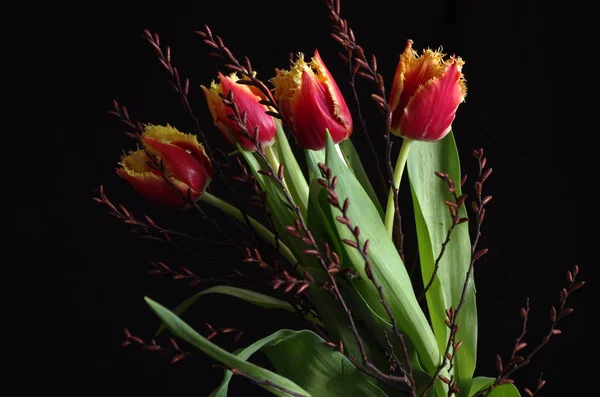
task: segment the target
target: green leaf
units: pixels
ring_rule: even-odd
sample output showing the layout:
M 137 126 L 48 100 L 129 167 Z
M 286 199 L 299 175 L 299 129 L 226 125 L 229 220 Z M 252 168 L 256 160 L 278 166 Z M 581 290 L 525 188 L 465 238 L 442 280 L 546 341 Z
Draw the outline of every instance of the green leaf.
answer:
M 328 397 L 348 396 L 381 397 L 387 396 L 379 387 L 374 384 L 373 380 L 355 368 L 351 362 L 341 354 L 327 345 L 324 340 L 314 333 L 307 330 L 298 331 L 286 330 L 280 330 L 237 352 L 237 357 L 242 360 L 246 360 L 253 354 L 258 351 L 264 352 L 273 365 L 277 373 L 291 380 L 313 395 Z M 232 375 L 231 371 L 226 371 L 225 378 L 219 387 L 209 397 L 226 397 L 228 385 Z
M 380 214 L 383 220 L 385 216 L 385 213 L 381 204 L 367 174 L 364 169 L 359 155 L 350 139 L 347 139 L 338 144 L 343 154 L 347 164 L 368 195 Z
M 452 222 L 445 200 L 453 200 L 446 183 L 433 173 L 437 171 L 448 173 L 456 183 L 456 194 L 461 195 L 460 183 L 461 177 L 459 158 L 453 134 L 451 133 L 439 142 L 413 142 L 407 161 L 407 165 L 414 207 L 422 276 L 424 285 L 427 285 L 434 271 L 435 263 Z M 455 228 L 441 260 L 437 276 L 427 294 L 427 302 L 433 327 L 440 351 L 444 351 L 450 331 L 445 324 L 446 316 L 444 310 L 458 306 L 471 258 L 471 247 L 468 226 L 465 222 Z M 476 362 L 477 336 L 477 319 L 474 282 L 472 277 L 469 283 L 465 301 L 458 318 L 459 330 L 456 340 L 463 343 L 454 360 L 454 376 L 463 397 L 469 388 Z M 460 217 L 468 216 L 463 205 L 459 212 Z
M 261 307 L 269 309 L 281 309 L 293 312 L 295 311 L 294 307 L 287 302 L 276 298 L 253 291 L 245 289 L 229 286 L 214 286 L 201 291 L 195 294 L 177 306 L 173 311 L 176 315 L 180 316 L 201 297 L 208 294 L 220 294 L 232 296 Z M 159 335 L 164 331 L 166 325 L 162 322 L 156 334 Z
M 348 197 L 350 204 L 347 214 L 354 226 L 358 226 L 361 230 L 360 239 L 361 246 L 368 238 L 371 247 L 368 256 L 372 265 L 373 274 L 382 288 L 387 301 L 398 323 L 400 329 L 414 346 L 425 369 L 432 374 L 440 362 L 440 353 L 433 333 L 423 312 L 419 306 L 413 290 L 410 278 L 392 241 L 389 237 L 379 213 L 369 197 L 348 167 L 342 162 L 329 135 L 328 135 L 326 163 L 338 180 L 336 192 L 341 204 Z M 375 287 L 366 275 L 363 257 L 357 249 L 343 243 L 343 249 L 347 259 L 343 266 L 350 266 L 360 275 L 359 279 L 351 282 L 374 312 L 384 319 L 388 318 Z M 336 233 L 331 238 L 354 240 L 346 225 L 335 221 Z M 328 205 L 323 211 L 335 212 L 331 215 L 340 215 L 339 211 Z
M 305 149 L 305 156 L 308 170 L 309 174 L 309 179 L 310 183 L 311 183 L 318 178 L 322 177 L 321 176 L 320 170 L 318 166 L 319 163 L 325 163 L 325 150 L 313 151 L 315 150 Z
M 486 377 L 476 377 L 472 379 L 472 380 L 469 393 L 468 392 L 468 397 L 471 397 L 478 392 L 483 390 L 490 386 L 490 385 L 494 383 L 495 379 L 496 378 Z
M 277 132 L 277 137 L 273 147 L 277 155 L 279 160 L 284 166 L 284 177 L 291 195 L 295 202 L 300 208 L 302 213 L 306 218 L 307 205 L 309 190 L 308 184 L 291 148 L 280 122 L 276 120 Z
M 175 336 L 184 340 L 197 348 L 207 355 L 226 366 L 240 371 L 249 376 L 262 382 L 270 382 L 298 394 L 309 397 L 312 395 L 292 381 L 283 376 L 253 364 L 247 362 L 219 347 L 205 338 L 180 319 L 171 311 L 146 296 L 145 300 L 147 303 Z M 281 391 L 271 386 L 261 385 L 265 389 L 278 396 L 285 397 L 290 397 L 289 393 Z
M 488 396 L 489 397 L 521 397 L 520 393 L 514 384 L 505 384 L 496 387 L 492 391 Z
M 490 386 L 495 382 L 495 378 L 487 377 L 475 377 L 472 381 L 470 390 L 467 397 L 472 397 L 478 392 L 486 390 Z M 512 384 L 505 384 L 496 387 L 491 392 L 488 397 L 521 397 L 521 396 L 517 388 Z

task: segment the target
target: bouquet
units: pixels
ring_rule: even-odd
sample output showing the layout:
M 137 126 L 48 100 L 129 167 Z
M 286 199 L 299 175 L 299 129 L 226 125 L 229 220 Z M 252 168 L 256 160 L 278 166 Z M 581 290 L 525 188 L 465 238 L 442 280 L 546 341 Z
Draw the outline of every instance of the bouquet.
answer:
M 231 378 L 238 375 L 278 396 L 426 396 L 503 397 L 536 395 L 545 384 L 543 378 L 519 391 L 511 377 L 560 331 L 558 323 L 573 311 L 567 304 L 569 296 L 583 285 L 577 266 L 567 272 L 567 283 L 551 312 L 548 332 L 537 344 L 526 341 L 529 304 L 521 309 L 522 328 L 509 357 L 498 356 L 496 374 L 476 374 L 478 323 L 474 273 L 477 261 L 489 252 L 479 242 L 491 198 L 485 188 L 493 171 L 482 148 L 473 151 L 475 177 L 463 174 L 452 125 L 468 93 L 461 57 L 418 47 L 408 39 L 393 76 L 382 76 L 375 56 L 368 56 L 341 13 L 340 0 L 326 1 L 341 59 L 349 68 L 354 115 L 336 80 L 319 52 L 292 55 L 289 67 L 258 75 L 248 58 L 238 58 L 208 26 L 197 33 L 213 54 L 224 61 L 216 79 L 201 86 L 208 107 L 200 110 L 189 102 L 190 83 L 171 62 L 171 52 L 154 32 L 143 32 L 195 126 L 194 131 L 181 131 L 177 126 L 137 122 L 116 100 L 111 113 L 122 121 L 137 147 L 122 156 L 115 173 L 143 197 L 167 211 L 200 216 L 202 229 L 212 228 L 213 239 L 166 227 L 149 216 L 136 216 L 122 205 L 113 203 L 101 187 L 95 200 L 107 206 L 111 213 L 145 237 L 172 245 L 175 238 L 223 248 L 223 255 L 238 252 L 258 276 L 250 278 L 233 266 L 231 279 L 205 287 L 200 276 L 186 267 L 178 270 L 158 261 L 152 274 L 169 274 L 204 288 L 177 306 L 169 309 L 154 299 L 145 300 L 161 321 L 157 333 L 170 332 L 173 336 L 169 350 L 153 340 L 149 343 L 125 330 L 125 346 L 136 345 L 147 351 L 172 351 L 172 362 L 179 362 L 190 354 L 179 347 L 182 340 L 222 365 L 225 374 L 211 396 L 226 396 Z M 213 329 L 206 336 L 183 320 L 187 309 L 208 294 L 228 295 L 269 310 L 294 312 L 302 321 L 301 329 L 283 329 L 230 353 L 212 341 L 218 333 L 240 333 L 233 329 Z M 372 86 L 371 96 L 382 118 L 378 133 L 368 132 L 355 83 L 361 79 Z M 247 232 L 248 239 L 234 240 L 204 210 L 209 207 L 215 208 Z M 364 135 L 369 147 L 356 148 L 350 139 L 356 129 Z M 261 351 L 271 363 L 269 369 L 252 363 L 252 356 Z M 229 147 L 213 147 L 210 142 L 217 131 L 227 140 Z M 211 117 L 215 131 L 201 131 L 199 117 Z M 370 151 L 378 160 L 376 167 L 365 166 L 363 153 Z M 415 240 L 415 256 L 408 258 L 407 242 Z M 376 151 L 373 139 L 384 139 L 385 151 Z M 219 195 L 213 185 L 221 183 L 227 194 Z M 394 144 L 402 145 L 396 157 L 391 155 Z M 401 191 L 407 192 L 411 201 L 403 203 Z

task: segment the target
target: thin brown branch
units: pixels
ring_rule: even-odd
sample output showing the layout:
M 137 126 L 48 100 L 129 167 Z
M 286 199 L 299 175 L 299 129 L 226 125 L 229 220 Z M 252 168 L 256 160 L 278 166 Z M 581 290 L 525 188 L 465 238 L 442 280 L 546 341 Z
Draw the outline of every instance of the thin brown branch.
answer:
M 450 241 L 452 233 L 459 224 L 468 222 L 468 218 L 461 218 L 458 213 L 463 206 L 467 196 L 463 194 L 459 197 L 456 193 L 456 187 L 455 183 L 447 173 L 436 172 L 436 175 L 445 181 L 448 185 L 448 190 L 453 196 L 453 201 L 447 201 L 446 204 L 449 210 L 452 223 L 448 230 L 444 241 L 442 244 L 441 249 L 434 263 L 434 269 L 430 278 L 430 279 L 418 299 L 419 303 L 424 298 L 436 279 L 439 269 L 441 260 Z
M 377 167 L 378 183 L 379 187 L 385 192 L 386 185 L 378 156 L 367 128 L 366 122 L 363 116 L 362 107 L 356 87 L 356 78 L 358 73 L 361 68 L 361 64 L 354 61 L 353 53 L 357 45 L 354 39 L 354 35 L 346 20 L 341 17 L 340 10 L 340 0 L 327 0 L 325 3 L 328 9 L 333 31 L 332 36 L 344 49 L 345 53 L 339 53 L 340 57 L 348 66 L 350 77 L 349 82 L 357 109 L 358 116 L 361 127 L 361 131 L 369 146 L 374 161 Z M 376 69 L 376 62 L 372 64 Z
M 270 113 L 273 117 L 280 118 L 279 109 L 276 101 L 272 93 L 266 85 L 261 80 L 257 78 L 248 57 L 244 57 L 244 65 L 239 61 L 225 44 L 220 36 L 213 36 L 212 32 L 208 25 L 204 25 L 204 30 L 196 31 L 206 45 L 212 48 L 216 52 L 210 53 L 225 60 L 225 67 L 231 71 L 239 73 L 247 79 L 238 82 L 256 87 L 267 99 L 264 104 L 274 109 Z
M 487 248 L 478 250 L 478 245 L 481 234 L 481 229 L 485 216 L 485 206 L 490 200 L 486 200 L 483 196 L 483 185 L 491 173 L 491 169 L 485 167 L 487 161 L 483 154 L 483 149 L 473 151 L 474 157 L 478 160 L 479 166 L 479 170 L 478 179 L 475 183 L 476 199 L 473 206 L 476 216 L 476 229 L 471 248 L 471 259 L 468 271 L 467 271 L 459 302 L 456 308 L 451 307 L 446 311 L 447 317 L 447 325 L 450 330 L 450 332 L 441 363 L 438 367 L 426 389 L 421 393 L 420 397 L 426 396 L 433 386 L 435 381 L 449 362 L 449 358 L 453 358 L 461 344 L 455 340 L 459 328 L 458 323 L 458 318 L 466 299 L 467 292 L 472 278 L 475 262 L 488 252 Z M 450 390 L 457 390 L 452 393 L 458 393 L 459 391 L 453 381 L 449 384 Z M 438 176 L 447 178 L 444 173 Z
M 405 264 L 404 245 L 404 234 L 402 228 L 402 224 L 398 196 L 398 191 L 393 184 L 392 147 L 390 126 L 391 124 L 391 109 L 385 98 L 387 97 L 383 77 L 378 71 L 376 57 L 372 54 L 371 60 L 367 59 L 364 49 L 357 44 L 353 30 L 348 25 L 347 21 L 341 18 L 341 0 L 326 0 L 325 2 L 330 13 L 330 18 L 333 22 L 334 33 L 332 33 L 332 37 L 346 50 L 346 56 L 342 59 L 355 62 L 352 71 L 353 75 L 357 75 L 376 83 L 376 93 L 372 96 L 378 108 L 382 112 L 385 121 L 384 138 L 386 147 L 385 154 L 385 158 L 389 189 L 393 189 L 395 213 L 395 227 L 397 239 L 397 246 L 401 259 Z M 378 161 L 378 173 L 383 176 Z
M 335 217 L 339 223 L 344 224 L 353 236 L 354 240 L 350 241 L 344 240 L 344 243 L 357 249 L 361 255 L 364 262 L 366 275 L 377 290 L 381 303 L 392 325 L 392 329 L 401 347 L 407 369 L 403 368 L 399 361 L 400 366 L 404 375 L 400 377 L 405 384 L 410 388 L 411 396 L 416 396 L 416 389 L 411 362 L 408 353 L 408 349 L 403 335 L 399 330 L 396 319 L 385 297 L 382 286 L 377 280 L 372 269 L 372 265 L 368 256 L 370 241 L 366 240 L 363 244 L 360 238 L 360 230 L 359 226 L 354 226 L 352 221 L 348 216 L 348 211 L 351 204 L 349 198 L 346 198 L 342 205 L 335 191 L 337 183 L 337 177 L 332 175 L 330 170 L 325 164 L 319 163 L 319 167 L 323 178 L 319 182 L 328 190 L 328 199 L 330 204 L 339 211 L 343 215 Z
M 175 339 L 171 338 L 169 340 L 170 347 L 163 346 L 158 344 L 155 339 L 151 339 L 151 341 L 147 342 L 131 333 L 128 329 L 124 329 L 125 339 L 121 344 L 122 347 L 135 346 L 141 351 L 156 353 L 163 356 L 170 357 L 170 363 L 174 364 L 188 357 L 195 357 L 194 353 L 187 352 L 180 349 Z
M 220 257 L 211 257 L 206 255 L 191 248 L 185 247 L 178 244 L 174 241 L 173 237 L 181 237 L 197 243 L 226 246 L 240 249 L 244 246 L 237 244 L 211 240 L 168 229 L 163 228 L 148 216 L 144 216 L 144 220 L 137 219 L 125 206 L 112 203 L 105 193 L 102 184 L 98 189 L 98 197 L 93 197 L 93 200 L 108 207 L 110 215 L 114 216 L 123 223 L 133 228 L 132 232 L 139 234 L 139 238 L 157 241 L 170 246 L 180 251 L 190 253 L 205 259 L 218 262 L 240 263 L 240 261 L 230 260 Z
M 562 333 L 557 327 L 561 320 L 573 312 L 573 308 L 567 308 L 566 303 L 571 294 L 583 286 L 586 282 L 576 280 L 579 273 L 579 266 L 574 266 L 572 270 L 567 272 L 567 286 L 560 291 L 559 305 L 551 307 L 550 314 L 551 324 L 546 334 L 538 345 L 530 349 L 526 355 L 521 352 L 528 350 L 528 345 L 524 340 L 527 330 L 527 324 L 530 310 L 529 305 L 529 300 L 527 300 L 526 305 L 520 312 L 522 323 L 521 331 L 515 342 L 509 359 L 504 363 L 499 355 L 497 357 L 498 374 L 494 383 L 487 389 L 476 394 L 474 397 L 488 396 L 493 390 L 497 386 L 511 381 L 510 376 L 516 371 L 529 364 L 534 355 L 538 353 L 544 346 L 548 344 L 551 338 Z M 540 378 L 536 392 L 544 386 L 545 382 Z

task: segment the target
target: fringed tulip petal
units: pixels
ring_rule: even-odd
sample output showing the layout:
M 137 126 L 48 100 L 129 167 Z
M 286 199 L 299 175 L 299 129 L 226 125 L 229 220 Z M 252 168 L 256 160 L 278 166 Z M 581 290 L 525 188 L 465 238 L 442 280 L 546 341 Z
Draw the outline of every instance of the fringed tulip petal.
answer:
M 389 103 L 392 115 L 391 120 L 391 130 L 394 134 L 414 140 L 436 141 L 441 139 L 449 132 L 459 104 L 464 101 L 466 94 L 466 87 L 461 70 L 464 62 L 459 58 L 453 58 L 448 62 L 443 61 L 444 54 L 438 51 L 424 50 L 420 57 L 412 47 L 412 41 L 409 40 L 397 66 L 392 88 L 390 92 Z
M 428 141 L 437 141 L 446 135 L 450 131 L 457 109 L 463 98 L 462 89 L 457 83 L 460 77 L 458 64 L 454 61 L 450 67 L 441 79 L 435 78 L 419 89 L 410 100 L 405 109 L 400 125 L 403 135 L 415 140 Z
M 265 112 L 272 109 L 258 102 L 265 99 L 264 95 L 258 90 L 245 84 L 238 84 L 239 79 L 236 74 L 225 76 L 219 72 L 219 84 L 213 82 L 210 88 L 202 87 L 206 97 L 215 124 L 228 140 L 233 143 L 237 141 L 244 150 L 256 151 L 255 139 L 264 146 L 268 146 L 273 143 L 276 135 L 276 127 L 275 120 Z M 234 114 L 233 110 L 224 104 L 220 94 L 227 96 L 231 90 L 233 99 L 237 106 L 240 114 L 246 113 L 246 125 L 248 133 L 242 131 L 237 123 L 231 118 Z M 258 127 L 258 137 L 252 136 Z
M 198 199 L 210 182 L 212 177 L 212 166 L 201 145 L 193 135 L 184 134 L 169 126 L 146 126 L 141 138 L 145 148 L 131 152 L 120 161 L 121 168 L 117 169 L 117 174 L 129 182 L 136 191 L 148 199 L 162 206 L 173 208 L 185 208 L 190 205 L 189 201 Z
M 272 80 L 274 87 L 274 94 L 285 120 L 290 127 L 298 145 L 305 149 L 320 150 L 324 148 L 326 143 L 325 134 L 328 129 L 334 142 L 338 143 L 350 136 L 352 131 L 352 121 L 350 113 L 345 101 L 336 83 L 320 57 L 319 53 L 315 50 L 315 55 L 310 63 L 305 63 L 303 54 L 299 54 L 298 59 L 292 66 L 290 70 L 277 70 L 277 74 Z

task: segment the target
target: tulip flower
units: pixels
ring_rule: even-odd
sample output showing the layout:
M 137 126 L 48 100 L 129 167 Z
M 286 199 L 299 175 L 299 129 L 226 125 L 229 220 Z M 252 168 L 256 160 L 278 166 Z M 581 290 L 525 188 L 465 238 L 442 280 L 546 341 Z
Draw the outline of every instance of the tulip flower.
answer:
M 444 54 L 438 51 L 424 50 L 420 57 L 412 47 L 412 41 L 408 40 L 407 44 L 398 64 L 388 102 L 390 107 L 391 115 L 390 131 L 404 139 L 393 174 L 395 190 L 399 187 L 410 146 L 413 140 L 431 142 L 441 140 L 449 133 L 459 105 L 464 101 L 466 94 L 466 86 L 464 77 L 461 71 L 464 63 L 461 58 L 452 57 L 444 62 Z M 389 235 L 392 236 L 395 209 L 392 190 L 390 188 L 385 219 L 385 224 Z
M 466 86 L 461 70 L 464 63 L 460 58 L 451 57 L 448 61 L 443 61 L 444 54 L 437 51 L 425 50 L 420 57 L 412 47 L 412 41 L 409 40 L 398 64 L 389 98 L 389 105 L 392 113 L 391 124 L 391 131 L 396 135 L 414 140 L 425 141 L 436 141 L 441 139 L 449 133 L 459 104 L 464 101 L 466 94 Z
M 303 54 L 299 54 L 298 59 L 292 66 L 290 70 L 277 70 L 276 75 L 272 80 L 274 87 L 274 95 L 280 106 L 281 111 L 285 119 L 290 126 L 297 143 L 301 147 L 306 149 L 321 150 L 326 146 L 326 128 L 329 132 L 333 140 L 336 144 L 348 138 L 352 132 L 352 119 L 348 108 L 335 81 L 321 59 L 319 53 L 315 50 L 315 55 L 309 63 L 305 62 Z
M 228 140 L 232 143 L 238 142 L 245 151 L 256 151 L 254 137 L 249 137 L 247 133 L 241 131 L 237 123 L 229 117 L 234 114 L 233 110 L 224 103 L 219 94 L 227 95 L 232 90 L 234 101 L 239 109 L 240 115 L 245 112 L 247 118 L 245 123 L 249 133 L 253 134 L 258 126 L 258 135 L 255 139 L 265 147 L 270 146 L 274 141 L 277 132 L 274 118 L 265 113 L 271 109 L 267 106 L 258 102 L 266 99 L 263 93 L 255 87 L 236 83 L 240 80 L 234 72 L 229 77 L 219 73 L 220 83 L 212 82 L 209 88 L 202 86 L 214 123 Z
M 212 165 L 203 148 L 194 135 L 182 133 L 170 126 L 161 126 L 147 125 L 141 137 L 144 148 L 134 151 L 123 157 L 120 162 L 121 168 L 117 168 L 117 174 L 129 182 L 136 191 L 148 199 L 160 205 L 171 208 L 189 208 L 189 198 L 196 200 L 203 194 L 212 177 Z M 160 164 L 163 168 L 162 170 L 157 169 Z

